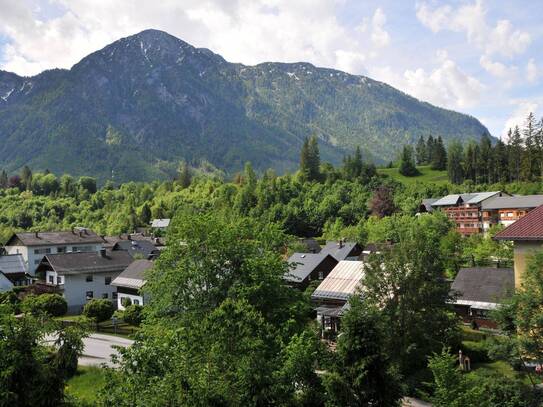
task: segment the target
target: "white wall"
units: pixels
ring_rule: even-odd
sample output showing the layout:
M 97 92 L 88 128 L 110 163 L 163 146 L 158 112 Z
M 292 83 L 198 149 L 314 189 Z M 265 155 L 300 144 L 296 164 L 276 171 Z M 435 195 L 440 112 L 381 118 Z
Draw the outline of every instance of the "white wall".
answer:
M 117 307 L 121 310 L 124 310 L 125 308 L 122 304 L 122 299 L 125 298 L 129 298 L 132 302 L 132 304 L 135 304 L 134 300 L 138 300 L 138 305 L 144 306 L 144 300 L 143 296 L 139 295 L 120 293 L 118 293 Z
M 86 294 L 87 291 L 93 291 L 93 299 L 103 299 L 103 294 L 107 294 L 107 299 L 116 302 L 112 295 L 117 291 L 115 286 L 105 284 L 105 278 L 109 276 L 112 280 L 120 274 L 120 272 L 115 273 L 92 273 L 93 278 L 93 282 L 87 282 L 86 279 L 87 275 L 91 275 L 91 273 L 87 274 L 65 275 L 63 280 L 64 284 L 64 289 L 63 294 L 68 304 L 69 312 L 72 313 L 76 313 L 80 312 L 87 301 Z
M 36 246 L 31 247 L 21 246 L 6 246 L 6 250 L 8 254 L 12 254 L 21 253 L 26 263 L 28 273 L 34 276 L 37 268 L 40 262 L 46 254 L 54 254 L 58 253 L 58 248 L 65 248 L 67 252 L 72 252 L 81 247 L 85 247 L 85 251 L 97 252 L 102 248 L 102 244 L 83 244 L 54 245 Z M 44 253 L 48 248 L 51 253 Z M 36 250 L 43 252 L 40 253 L 35 253 Z

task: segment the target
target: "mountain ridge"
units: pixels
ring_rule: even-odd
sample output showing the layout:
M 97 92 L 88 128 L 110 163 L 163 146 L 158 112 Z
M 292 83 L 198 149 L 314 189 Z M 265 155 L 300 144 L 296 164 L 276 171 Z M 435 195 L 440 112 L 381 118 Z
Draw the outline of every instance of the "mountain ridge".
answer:
M 13 171 L 23 166 L 79 175 L 85 173 L 116 181 L 149 180 L 173 175 L 180 160 L 184 159 L 194 163 L 204 161 L 230 172 L 241 169 L 246 160 L 261 170 L 271 167 L 281 172 L 296 169 L 299 150 L 304 138 L 312 134 L 319 136 L 323 159 L 335 163 L 360 144 L 367 159 L 382 161 L 392 159 L 401 145 L 427 134 L 442 135 L 444 139 L 475 140 L 489 132 L 476 118 L 423 102 L 384 83 L 359 75 L 353 75 L 330 68 L 320 68 L 306 62 L 292 63 L 266 62 L 251 66 L 230 62 L 206 48 L 197 48 L 163 31 L 150 29 L 118 40 L 88 55 L 69 69 L 51 69 L 30 78 L 0 70 L 0 157 L 7 170 Z

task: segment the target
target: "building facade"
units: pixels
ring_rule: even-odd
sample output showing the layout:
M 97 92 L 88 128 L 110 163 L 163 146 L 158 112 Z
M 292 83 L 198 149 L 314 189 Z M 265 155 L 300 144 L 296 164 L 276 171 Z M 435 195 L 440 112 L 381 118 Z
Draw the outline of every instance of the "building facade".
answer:
M 124 310 L 129 305 L 133 304 L 143 306 L 148 301 L 148 297 L 141 291 L 146 282 L 145 273 L 153 267 L 154 262 L 146 259 L 141 259 L 133 262 L 118 276 L 113 280 L 112 285 L 117 288 L 117 309 Z

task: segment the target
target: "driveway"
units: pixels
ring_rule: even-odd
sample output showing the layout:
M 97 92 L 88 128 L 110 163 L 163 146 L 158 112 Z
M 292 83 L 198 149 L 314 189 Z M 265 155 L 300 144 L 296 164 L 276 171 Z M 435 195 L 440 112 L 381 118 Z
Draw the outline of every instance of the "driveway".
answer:
M 429 407 L 433 406 L 431 404 L 418 399 L 413 398 L 409 397 L 405 397 L 403 400 L 403 407 Z
M 129 339 L 116 336 L 94 333 L 83 339 L 85 346 L 82 356 L 79 359 L 79 364 L 86 366 L 98 366 L 104 363 L 109 366 L 113 366 L 110 355 L 119 353 L 111 346 L 117 346 L 128 347 L 134 342 Z

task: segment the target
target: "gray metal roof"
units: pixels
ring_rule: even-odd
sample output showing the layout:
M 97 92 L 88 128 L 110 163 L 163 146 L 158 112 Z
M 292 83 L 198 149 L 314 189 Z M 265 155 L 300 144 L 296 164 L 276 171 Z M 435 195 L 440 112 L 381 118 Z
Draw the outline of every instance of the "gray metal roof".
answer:
M 433 207 L 432 206 L 434 203 L 435 202 L 439 200 L 439 198 L 425 198 L 427 199 L 423 199 L 421 205 L 425 208 L 427 212 L 431 212 L 433 211 Z
M 330 273 L 321 283 L 313 293 L 311 297 L 314 300 L 326 300 L 326 299 L 347 301 L 351 295 L 355 293 L 364 275 L 364 263 L 361 261 L 340 261 Z
M 470 204 L 479 203 L 500 193 L 502 191 L 493 191 L 491 192 L 470 193 L 462 194 L 451 194 L 441 198 L 431 204 L 433 207 L 440 206 L 445 206 L 456 205 L 459 200 L 462 200 L 462 202 Z
M 513 197 L 505 196 L 501 197 L 497 196 L 487 200 L 482 203 L 482 209 L 492 210 L 493 209 L 512 209 L 516 208 L 523 209 L 529 209 L 537 207 L 543 204 L 543 195 L 529 195 L 525 196 L 511 196 Z
M 143 260 L 137 260 L 133 262 L 117 277 L 112 281 L 111 285 L 117 286 L 140 289 L 146 283 L 145 276 L 145 272 L 153 267 L 153 262 L 149 260 L 141 259 Z
M 112 250 L 122 250 L 126 251 L 133 257 L 139 254 L 140 255 L 147 259 L 151 258 L 153 256 L 157 256 L 160 252 L 155 246 L 154 244 L 147 240 L 120 240 L 113 246 Z
M 324 253 L 294 253 L 288 260 L 289 265 L 295 263 L 295 268 L 294 268 L 283 276 L 285 280 L 293 282 L 302 282 L 328 257 L 337 262 L 332 255 Z
M 339 261 L 344 260 L 349 257 L 351 252 L 358 244 L 355 242 L 343 242 L 341 245 L 340 242 L 335 241 L 331 241 L 326 243 L 326 244 L 321 250 L 320 254 L 328 254 L 332 255 L 335 259 Z
M 514 292 L 514 272 L 512 268 L 489 268 L 466 268 L 460 269 L 453 283 L 451 288 L 453 292 L 458 294 L 457 300 L 464 301 L 495 303 L 499 303 L 505 299 L 509 298 Z
M 26 273 L 26 268 L 25 263 L 22 254 L 12 254 L 10 255 L 4 255 L 0 256 L 0 271 L 5 274 L 18 273 Z

